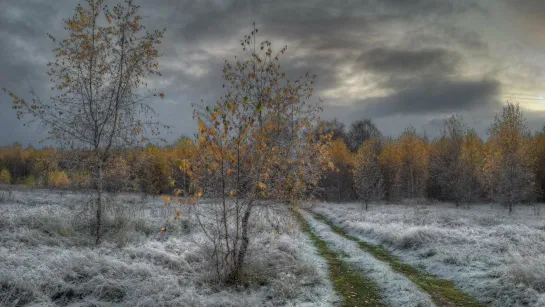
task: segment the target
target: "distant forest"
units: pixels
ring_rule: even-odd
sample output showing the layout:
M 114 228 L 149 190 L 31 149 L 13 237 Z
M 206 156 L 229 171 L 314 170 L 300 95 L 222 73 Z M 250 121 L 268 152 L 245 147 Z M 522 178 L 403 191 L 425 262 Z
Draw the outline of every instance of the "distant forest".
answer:
M 474 130 L 468 127 L 462 117 L 454 116 L 445 119 L 442 125 L 440 136 L 432 140 L 418 134 L 413 127 L 408 127 L 396 138 L 383 136 L 370 119 L 353 122 L 348 127 L 337 120 L 325 122 L 326 132 L 332 135 L 333 145 L 328 149 L 334 167 L 323 170 L 323 178 L 319 181 L 318 198 L 330 202 L 361 201 L 365 203 L 381 200 L 394 201 L 423 198 L 453 202 L 458 205 L 486 201 L 496 201 L 507 205 L 545 200 L 545 129 L 536 133 L 530 132 L 518 105 L 508 104 L 491 124 L 487 140 L 481 139 Z M 151 144 L 115 152 L 104 173 L 107 190 L 143 192 L 154 194 L 173 193 L 172 182 L 189 190 L 191 183 L 191 171 L 184 169 L 184 162 L 199 154 L 199 145 L 189 137 L 183 137 L 173 144 L 159 146 Z M 0 149 L 0 182 L 6 184 L 20 184 L 31 187 L 82 189 L 92 188 L 91 176 L 83 169 L 79 169 L 74 160 L 85 159 L 86 152 L 67 152 L 50 147 L 38 150 L 31 147 L 24 148 L 18 143 Z

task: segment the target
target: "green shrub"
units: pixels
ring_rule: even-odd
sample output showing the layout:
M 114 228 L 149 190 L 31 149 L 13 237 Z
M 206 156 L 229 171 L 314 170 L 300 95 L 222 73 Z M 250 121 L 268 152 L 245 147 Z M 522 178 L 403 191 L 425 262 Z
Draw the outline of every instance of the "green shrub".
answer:
M 10 170 L 4 169 L 3 168 L 0 172 L 0 183 L 9 184 L 11 184 L 11 175 L 9 171 Z
M 35 175 L 30 175 L 24 179 L 22 183 L 27 187 L 35 187 L 36 185 L 36 180 L 34 176 Z

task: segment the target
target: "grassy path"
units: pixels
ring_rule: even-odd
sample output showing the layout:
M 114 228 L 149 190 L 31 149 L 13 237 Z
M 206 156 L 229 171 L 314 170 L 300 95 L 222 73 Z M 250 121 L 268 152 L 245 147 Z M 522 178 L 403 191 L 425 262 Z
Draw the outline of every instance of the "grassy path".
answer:
M 320 239 L 312 230 L 308 223 L 299 212 L 295 211 L 295 215 L 300 224 L 302 231 L 306 233 L 311 239 L 318 251 L 319 255 L 327 261 L 329 268 L 329 277 L 333 284 L 335 290 L 342 298 L 342 307 L 368 307 L 385 306 L 381 301 L 380 291 L 375 283 L 371 280 L 367 278 L 344 261 L 340 259 L 340 254 L 328 248 L 326 242 Z
M 437 306 L 456 307 L 483 307 L 488 305 L 479 302 L 472 297 L 457 289 L 451 281 L 443 280 L 416 268 L 408 264 L 402 262 L 382 247 L 363 242 L 352 236 L 345 233 L 343 229 L 335 225 L 325 217 L 323 215 L 315 214 L 315 218 L 331 227 L 332 231 L 346 238 L 357 243 L 362 250 L 369 253 L 379 260 L 383 261 L 389 264 L 394 271 L 404 275 L 408 278 L 421 289 L 427 292 Z

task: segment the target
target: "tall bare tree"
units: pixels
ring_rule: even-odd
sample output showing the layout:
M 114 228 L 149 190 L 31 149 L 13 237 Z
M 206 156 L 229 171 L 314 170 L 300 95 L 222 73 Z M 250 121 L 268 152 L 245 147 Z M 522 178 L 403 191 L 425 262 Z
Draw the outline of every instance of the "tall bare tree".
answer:
M 357 152 L 359 148 L 363 145 L 365 141 L 369 139 L 375 138 L 377 139 L 381 137 L 381 133 L 375 125 L 370 119 L 363 119 L 352 123 L 349 128 L 347 136 L 349 149 L 353 152 Z
M 430 177 L 440 189 L 440 194 L 443 199 L 454 201 L 457 207 L 465 198 L 470 177 L 468 166 L 462 159 L 462 150 L 468 129 L 462 117 L 458 115 L 454 115 L 442 121 L 441 136 L 433 145 L 434 150 L 430 158 Z
M 381 168 L 378 159 L 380 152 L 380 140 L 373 138 L 365 141 L 357 153 L 354 159 L 354 165 L 352 172 L 356 192 L 359 198 L 365 205 L 365 210 L 368 210 L 368 206 L 370 202 L 379 200 L 385 195 L 384 185 L 384 181 Z
M 77 148 L 91 152 L 90 156 L 81 161 L 93 176 L 94 186 L 97 192 L 96 205 L 96 225 L 95 229 L 96 243 L 100 243 L 101 238 L 103 198 L 103 169 L 112 154 L 112 149 L 130 146 L 146 139 L 145 135 L 158 135 L 162 126 L 153 120 L 154 112 L 149 99 L 155 95 L 163 98 L 163 94 L 139 89 L 147 86 L 147 76 L 160 74 L 157 60 L 160 56 L 157 47 L 164 35 L 166 29 L 147 32 L 142 24 L 142 17 L 138 13 L 139 7 L 129 0 L 116 5 L 111 9 L 104 5 L 102 0 L 86 0 L 86 6 L 78 5 L 73 16 L 63 21 L 69 37 L 58 42 L 52 35 L 48 36 L 58 45 L 54 50 L 56 59 L 48 64 L 53 89 L 57 94 L 48 100 L 43 100 L 31 89 L 32 101 L 27 101 L 4 88 L 13 99 L 14 107 L 19 118 L 29 114 L 49 132 L 49 138 L 59 145 L 71 149 Z

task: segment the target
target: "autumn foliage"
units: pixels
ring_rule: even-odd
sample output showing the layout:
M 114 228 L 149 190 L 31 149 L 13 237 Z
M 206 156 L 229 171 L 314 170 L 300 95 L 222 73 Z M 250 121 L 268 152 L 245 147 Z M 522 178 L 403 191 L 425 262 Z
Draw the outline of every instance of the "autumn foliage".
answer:
M 225 60 L 223 72 L 225 95 L 212 105 L 202 103 L 194 106 L 198 125 L 197 142 L 196 146 L 199 153 L 190 161 L 180 161 L 180 169 L 190 173 L 194 199 L 206 194 L 213 206 L 208 211 L 198 213 L 199 223 L 213 247 L 211 254 L 218 278 L 238 283 L 244 266 L 251 234 L 253 212 L 257 206 L 278 203 L 298 204 L 302 201 L 312 197 L 322 174 L 322 169 L 328 165 L 328 135 L 322 135 L 317 138 L 311 133 L 319 121 L 318 116 L 321 109 L 318 103 L 308 102 L 312 95 L 316 76 L 307 74 L 302 78 L 291 80 L 280 70 L 279 57 L 286 52 L 286 46 L 274 54 L 270 41 L 256 42 L 257 29 L 255 29 L 241 41 L 245 55 L 244 59 L 235 58 L 235 64 Z
M 64 171 L 54 171 L 49 175 L 48 182 L 49 186 L 51 186 L 57 188 L 65 188 L 69 186 L 70 182 L 70 181 L 67 175 Z

